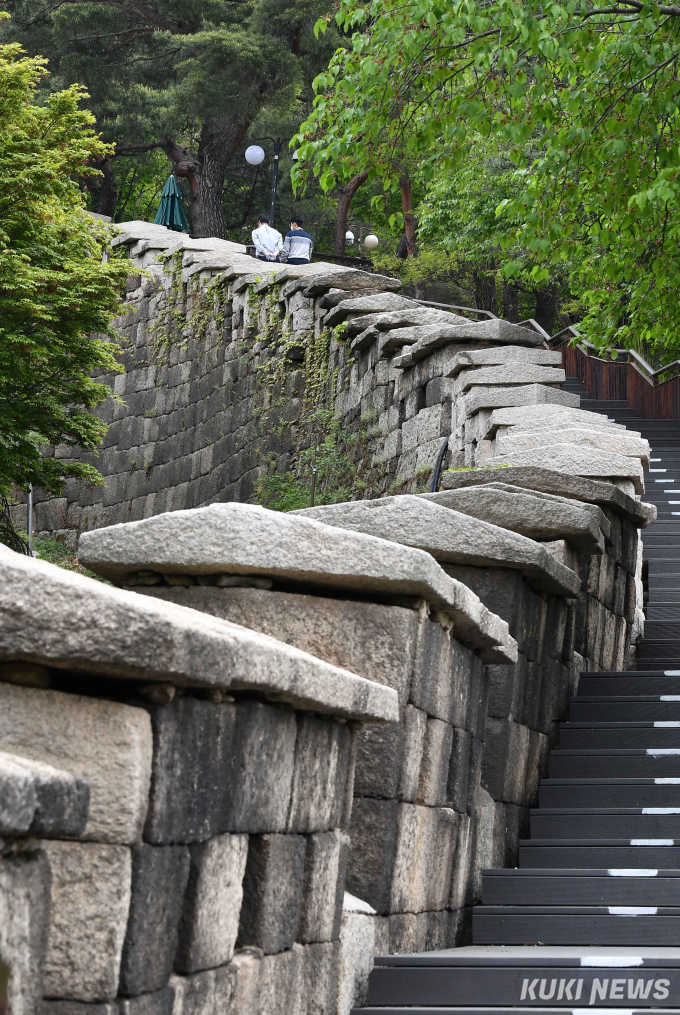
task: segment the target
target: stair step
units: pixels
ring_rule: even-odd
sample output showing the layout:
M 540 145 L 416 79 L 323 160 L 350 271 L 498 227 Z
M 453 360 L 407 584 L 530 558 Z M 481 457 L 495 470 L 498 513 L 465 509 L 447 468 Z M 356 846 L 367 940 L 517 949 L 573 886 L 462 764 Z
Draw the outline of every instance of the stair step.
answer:
M 653 641 L 662 640 L 676 640 L 680 639 L 680 625 L 672 622 L 652 621 L 648 620 L 645 625 L 645 637 Z
M 663 700 L 663 696 L 640 695 L 600 697 L 577 697 L 571 700 L 569 713 L 572 723 L 603 723 L 608 721 L 612 723 L 621 722 L 680 721 L 680 693 L 665 696 L 675 700 Z
M 652 662 L 656 662 L 662 660 L 677 664 L 680 659 L 680 641 L 666 639 L 662 640 L 649 641 L 645 640 L 640 643 L 638 647 L 638 661 L 648 665 Z
M 540 946 L 487 948 L 474 946 L 431 953 L 377 957 L 369 982 L 369 1009 L 353 1009 L 354 1013 L 369 1011 L 412 1013 L 435 1010 L 443 1015 L 449 1012 L 540 1012 L 547 1003 L 546 1011 L 583 1005 L 581 1012 L 596 1002 L 619 1006 L 651 1002 L 669 1012 L 680 1004 L 680 972 L 675 955 L 652 957 L 655 950 L 647 947 L 635 951 L 645 953 L 633 955 L 630 949 L 601 948 L 593 955 L 594 949 Z M 516 1007 L 502 1007 L 513 1002 L 521 1002 Z M 463 956 L 453 956 L 451 952 L 463 952 Z M 523 1009 L 521 1001 L 532 1006 Z
M 587 944 L 672 946 L 677 943 L 680 932 L 680 907 L 638 907 L 654 909 L 653 913 L 627 914 L 612 912 L 612 907 L 578 906 L 518 906 L 496 907 L 477 906 L 473 910 L 473 934 L 475 942 L 481 944 Z
M 649 777 L 680 777 L 680 748 L 640 749 L 619 749 L 614 748 L 601 750 L 593 749 L 559 749 L 551 751 L 549 765 L 550 778 L 564 778 L 573 777 L 584 778 L 611 777 L 623 778 L 630 777 L 640 778 Z
M 482 870 L 483 904 L 491 906 L 519 905 L 612 906 L 680 906 L 680 870 L 663 871 L 653 868 L 649 870 L 622 869 L 582 870 Z
M 582 749 L 601 749 L 618 748 L 635 749 L 678 748 L 680 754 L 680 721 L 669 719 L 650 722 L 572 722 L 559 724 L 559 748 L 567 750 Z
M 529 840 L 520 840 L 519 859 L 521 868 L 611 869 L 616 868 L 674 869 L 680 867 L 680 840 L 666 840 L 648 845 L 631 845 L 630 840 L 602 840 L 598 841 L 569 839 L 559 840 Z
M 652 671 L 635 670 L 615 675 L 604 673 L 597 675 L 581 675 L 578 687 L 578 697 L 573 701 L 584 701 L 593 702 L 601 699 L 631 697 L 646 697 L 666 695 L 680 695 L 680 666 L 676 672 Z
M 532 838 L 545 839 L 573 837 L 593 840 L 600 839 L 656 839 L 667 838 L 680 840 L 680 807 L 613 808 L 584 808 L 544 809 L 532 810 L 530 816 Z
M 617 1010 L 613 1002 L 607 1002 L 609 1007 L 597 1007 L 575 1008 L 571 1000 L 552 1007 L 546 1007 L 546 1003 L 534 1004 L 529 1007 L 515 1006 L 511 1007 L 493 1006 L 465 1006 L 453 1007 L 448 1005 L 432 1007 L 425 1007 L 421 1004 L 406 1007 L 389 1005 L 372 1006 L 368 1008 L 352 1008 L 349 1015 L 404 1015 L 520 1015 L 524 1013 L 534 1015 L 553 1015 L 557 1011 L 570 1011 L 580 1015 L 591 1012 L 595 1015 Z M 649 1015 L 650 1010 L 646 1008 L 636 1009 L 630 1007 L 631 1001 L 618 1001 L 618 1005 L 625 1008 L 626 1015 Z M 663 1007 L 664 1015 L 680 1015 L 680 1008 L 670 1007 Z M 550 979 L 547 979 L 545 988 L 546 992 L 550 989 Z M 528 973 L 527 978 L 531 984 L 536 977 L 531 978 Z M 661 1002 L 657 1002 L 657 1007 L 662 1008 Z M 503 995 L 507 997 L 507 992 L 503 990 Z M 542 983 L 541 978 L 536 983 Z
M 539 791 L 539 807 L 544 808 L 580 808 L 625 807 L 680 806 L 680 777 L 673 779 L 657 781 L 653 779 L 571 779 L 545 779 L 541 781 Z
M 648 623 L 662 622 L 667 623 L 671 622 L 680 624 L 680 606 L 676 601 L 676 605 L 671 605 L 672 592 L 667 597 L 667 603 L 661 596 L 657 595 L 653 596 L 654 605 L 648 605 L 646 613 Z
M 369 981 L 369 1008 L 352 1009 L 354 1014 L 373 1012 L 416 1015 L 427 1012 L 442 1015 L 453 1013 L 536 1013 L 570 1010 L 581 1014 L 588 1010 L 598 1015 L 612 1008 L 625 1008 L 627 1013 L 648 1012 L 649 1008 L 635 1009 L 635 1003 L 662 1009 L 670 1015 L 680 1009 L 680 954 L 677 948 L 641 946 L 637 947 L 528 945 L 524 946 L 501 945 L 495 946 L 474 945 L 440 951 L 377 957 Z

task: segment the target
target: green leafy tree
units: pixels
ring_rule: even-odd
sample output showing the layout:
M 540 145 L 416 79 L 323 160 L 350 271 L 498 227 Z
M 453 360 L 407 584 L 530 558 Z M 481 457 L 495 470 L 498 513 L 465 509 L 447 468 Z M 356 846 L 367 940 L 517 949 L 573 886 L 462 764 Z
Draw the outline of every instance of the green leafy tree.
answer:
M 89 378 L 89 371 L 117 370 L 113 345 L 102 336 L 109 330 L 127 268 L 122 259 L 101 263 L 109 234 L 87 213 L 73 176 L 97 171 L 87 165 L 108 151 L 92 129 L 93 116 L 79 107 L 87 95 L 77 85 L 52 95 L 44 106 L 35 104 L 36 91 L 47 70 L 44 60 L 24 56 L 18 44 L 0 45 L 0 490 L 6 491 L 14 483 L 24 487 L 31 481 L 56 494 L 69 477 L 99 482 L 99 474 L 93 466 L 40 455 L 43 444 L 95 449 L 107 426 L 89 411 L 110 396 L 110 388 Z
M 345 177 L 366 168 L 390 190 L 399 188 L 399 160 L 404 153 L 417 162 L 424 179 L 453 168 L 467 156 L 470 133 L 493 134 L 511 157 L 520 175 L 516 193 L 503 199 L 498 212 L 515 224 L 502 241 L 523 255 L 507 259 L 502 270 L 511 277 L 529 268 L 534 283 L 548 280 L 551 262 L 568 270 L 584 314 L 582 329 L 598 345 L 642 343 L 664 353 L 680 351 L 680 241 L 677 210 L 680 165 L 678 79 L 680 8 L 637 0 L 560 0 L 550 4 L 532 0 L 341 0 L 335 23 L 351 38 L 351 46 L 335 54 L 326 72 L 317 78 L 315 110 L 300 132 L 301 159 L 298 180 L 313 172 L 327 189 L 340 171 Z
M 5 0 L 12 19 L 8 31 L 32 53 L 47 55 L 56 80 L 62 84 L 80 83 L 87 88 L 102 138 L 114 145 L 113 152 L 100 158 L 101 178 L 95 183 L 99 212 L 115 216 L 118 191 L 126 186 L 115 166 L 116 158 L 146 157 L 149 152 L 162 151 L 170 161 L 175 174 L 186 181 L 192 234 L 226 236 L 229 223 L 225 218 L 224 183 L 236 161 L 243 174 L 243 146 L 254 122 L 269 111 L 284 120 L 338 44 L 334 32 L 319 43 L 312 30 L 316 19 L 328 9 L 327 0 L 146 0 L 142 5 L 135 0 Z M 308 108 L 303 104 L 294 129 Z M 251 170 L 244 193 L 247 203 Z

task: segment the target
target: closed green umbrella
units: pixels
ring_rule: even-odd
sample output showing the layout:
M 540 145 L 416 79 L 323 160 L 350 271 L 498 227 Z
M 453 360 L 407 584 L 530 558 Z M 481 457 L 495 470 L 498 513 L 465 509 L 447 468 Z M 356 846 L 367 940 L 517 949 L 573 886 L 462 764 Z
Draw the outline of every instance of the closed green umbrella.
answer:
M 166 182 L 162 192 L 160 205 L 154 221 L 155 224 L 163 225 L 175 231 L 189 231 L 189 226 L 182 205 L 182 195 L 175 178 L 172 174 Z

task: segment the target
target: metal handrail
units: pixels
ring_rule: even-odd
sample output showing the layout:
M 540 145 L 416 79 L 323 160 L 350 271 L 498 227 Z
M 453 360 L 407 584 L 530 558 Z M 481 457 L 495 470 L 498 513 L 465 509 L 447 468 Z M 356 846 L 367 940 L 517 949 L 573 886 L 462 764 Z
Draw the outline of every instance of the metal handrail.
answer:
M 423 300 L 415 300 L 419 305 L 442 309 L 453 310 L 457 310 L 484 316 L 488 319 L 498 319 L 497 315 L 490 311 L 467 307 L 447 304 Z
M 585 339 L 580 337 L 580 333 L 574 324 L 567 326 L 551 337 L 535 319 L 527 319 L 518 323 L 518 326 L 533 330 L 543 337 L 545 346 L 549 348 L 553 345 L 564 344 L 569 336 L 578 339 L 577 345 L 586 356 L 593 356 L 601 360 L 603 358 L 597 346 Z M 616 353 L 616 360 L 622 359 L 624 363 L 632 360 L 634 366 L 638 368 L 641 376 L 654 386 L 662 375 L 675 368 L 677 373 L 680 373 L 680 359 L 655 369 L 640 354 L 633 350 L 623 349 L 608 349 L 609 361 L 612 361 L 611 353 Z M 417 300 L 418 304 L 450 310 L 460 310 L 486 316 L 490 319 L 498 319 L 496 315 L 489 311 L 427 301 Z

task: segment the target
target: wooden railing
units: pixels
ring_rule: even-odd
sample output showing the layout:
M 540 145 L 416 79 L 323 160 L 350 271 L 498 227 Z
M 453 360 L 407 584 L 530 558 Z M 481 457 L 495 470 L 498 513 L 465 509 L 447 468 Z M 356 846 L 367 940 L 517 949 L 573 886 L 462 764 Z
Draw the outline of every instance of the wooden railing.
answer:
M 519 323 L 524 327 L 528 327 L 542 335 L 546 348 L 561 350 L 566 375 L 581 382 L 593 400 L 624 400 L 644 419 L 680 419 L 680 359 L 655 369 L 641 355 L 632 350 L 620 349 L 603 351 L 581 337 L 576 327 L 571 325 L 551 337 L 533 318 Z

